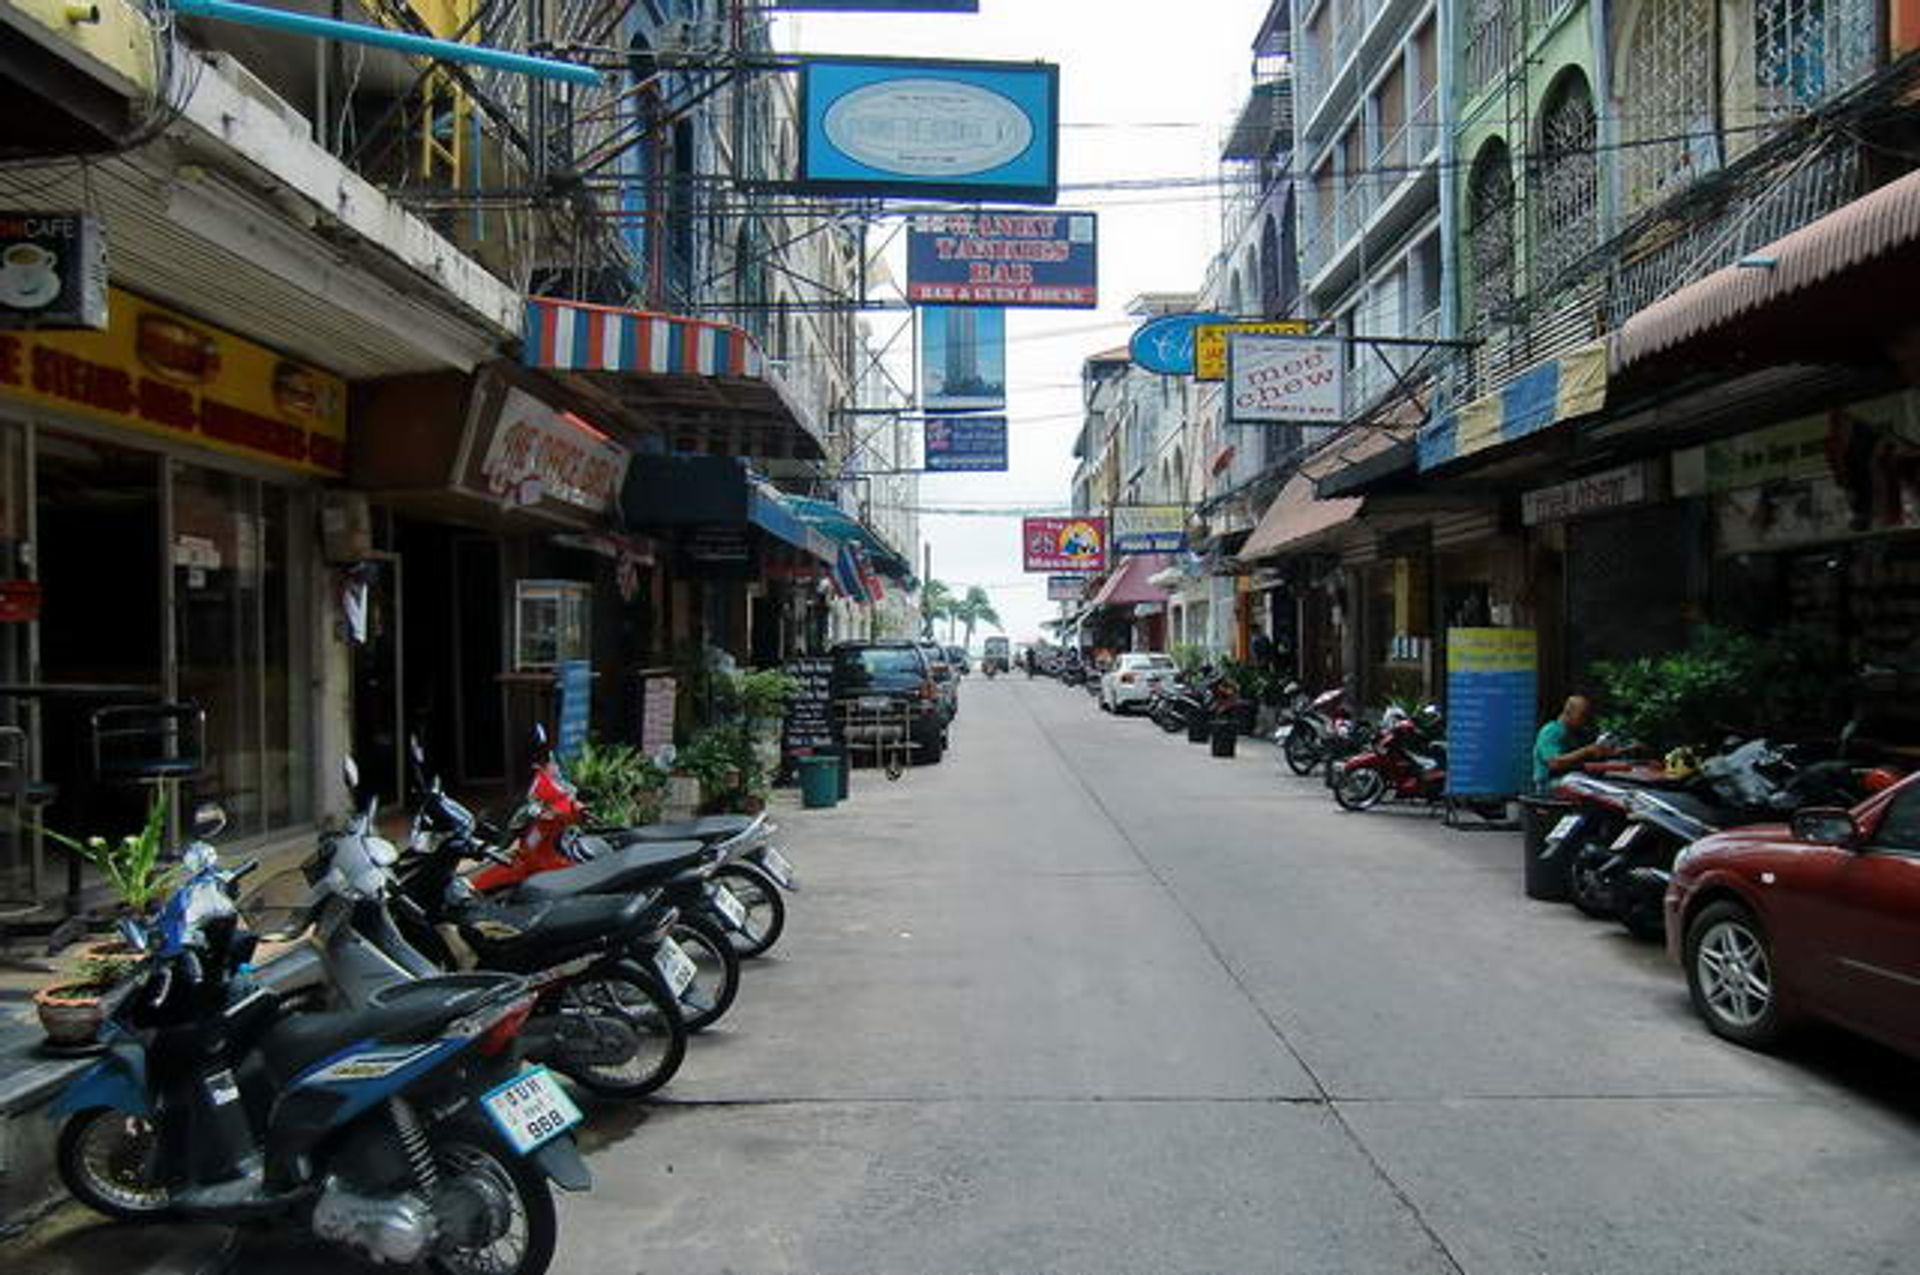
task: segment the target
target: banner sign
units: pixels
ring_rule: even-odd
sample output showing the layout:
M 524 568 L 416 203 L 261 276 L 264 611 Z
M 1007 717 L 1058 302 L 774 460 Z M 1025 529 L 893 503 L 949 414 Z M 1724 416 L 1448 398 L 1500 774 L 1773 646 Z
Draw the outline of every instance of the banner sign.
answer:
M 1028 572 L 1067 573 L 1097 573 L 1107 570 L 1107 529 L 1105 517 L 1028 517 L 1023 520 L 1024 569 Z
M 1129 355 L 1133 362 L 1144 370 L 1165 375 L 1190 375 L 1195 371 L 1197 332 L 1198 327 L 1232 324 L 1232 317 L 1211 311 L 1160 316 L 1149 321 L 1136 330 L 1129 342 Z
M 1083 599 L 1087 577 L 1079 575 L 1050 575 L 1047 579 L 1047 600 L 1054 601 L 1077 602 Z
M 587 660 L 568 660 L 560 662 L 555 671 L 559 702 L 559 711 L 554 751 L 563 759 L 571 759 L 587 740 L 590 716 L 592 669 Z
M 928 472 L 1005 472 L 1008 468 L 1008 437 L 1006 416 L 928 416 L 924 428 L 924 469 Z
M 1186 521 L 1184 505 L 1162 505 L 1158 506 L 1118 506 L 1113 511 L 1113 551 L 1116 555 L 1178 552 L 1186 548 Z
M 964 307 L 935 307 L 920 310 L 922 405 L 927 410 L 992 410 L 1006 407 L 1006 342 L 1004 310 L 996 308 Z
M 797 184 L 803 191 L 871 197 L 936 198 L 1051 204 L 1057 195 L 1058 67 L 1041 63 L 971 62 L 902 59 L 809 57 L 800 64 L 801 143 Z
M 0 329 L 105 329 L 109 321 L 109 293 L 104 230 L 97 220 L 77 212 L 38 212 L 0 211 Z
M 1573 480 L 1526 492 L 1521 496 L 1522 525 L 1531 526 L 1632 506 L 1648 500 L 1650 489 L 1648 464 L 1637 463 L 1604 471 Z
M 1218 382 L 1226 380 L 1228 369 L 1227 341 L 1231 334 L 1282 336 L 1306 336 L 1312 327 L 1308 322 L 1295 320 L 1255 323 L 1203 324 L 1195 327 L 1194 362 L 1194 377 L 1200 381 Z
M 919 305 L 981 304 L 1039 308 L 1097 308 L 1097 216 L 1091 213 L 1041 213 L 985 211 L 978 213 L 928 214 L 914 217 L 909 224 L 907 301 Z
M 111 289 L 111 324 L 102 332 L 0 332 L 0 399 L 16 400 L 310 474 L 339 479 L 345 472 L 347 397 L 346 382 L 228 333 L 118 289 Z
M 489 494 L 512 506 L 524 507 L 548 498 L 599 514 L 615 511 L 626 478 L 630 454 L 602 434 L 518 388 L 508 388 L 480 467 L 480 478 Z
M 1294 423 L 1337 425 L 1344 419 L 1344 350 L 1342 341 L 1279 336 L 1230 334 L 1228 338 L 1229 419 L 1238 423 Z
M 1447 631 L 1448 722 L 1447 794 L 1468 797 L 1510 797 L 1530 791 L 1537 702 L 1537 643 L 1533 629 L 1454 628 Z

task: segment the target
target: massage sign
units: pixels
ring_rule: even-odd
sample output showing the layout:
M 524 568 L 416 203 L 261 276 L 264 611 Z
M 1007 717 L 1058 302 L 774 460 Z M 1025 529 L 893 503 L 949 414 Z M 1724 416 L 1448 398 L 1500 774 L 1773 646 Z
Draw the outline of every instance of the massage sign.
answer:
M 111 292 L 111 325 L 103 332 L 0 332 L 0 395 L 154 435 L 175 439 L 317 475 L 340 478 L 345 471 L 346 389 L 343 381 L 223 331 L 116 289 Z

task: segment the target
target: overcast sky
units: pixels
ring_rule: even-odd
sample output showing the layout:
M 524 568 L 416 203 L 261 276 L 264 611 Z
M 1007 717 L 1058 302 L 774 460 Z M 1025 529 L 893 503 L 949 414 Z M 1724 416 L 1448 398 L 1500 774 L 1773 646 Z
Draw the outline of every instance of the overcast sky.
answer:
M 1218 247 L 1220 209 L 1209 190 L 1076 192 L 1074 183 L 1215 176 L 1222 137 L 1250 82 L 1250 44 L 1267 0 L 982 0 L 978 15 L 782 14 L 777 38 L 784 48 L 810 52 L 1050 61 L 1060 64 L 1062 85 L 1061 207 L 1100 213 L 1100 310 L 1010 310 L 1007 318 L 1011 470 L 1002 474 L 922 476 L 922 507 L 1026 507 L 1044 511 L 1067 503 L 1073 466 L 1070 450 L 1080 422 L 1079 369 L 1085 356 L 1123 344 L 1137 322 L 1124 313 L 1129 300 L 1142 292 L 1195 290 Z M 1021 571 L 1017 514 L 993 517 L 922 515 L 922 535 L 933 547 L 934 575 L 959 589 L 975 583 L 986 587 L 1015 641 L 1031 640 L 1057 609 L 1045 601 L 1044 577 Z M 877 312 L 869 320 L 883 342 L 904 316 Z M 894 266 L 904 279 L 904 255 Z

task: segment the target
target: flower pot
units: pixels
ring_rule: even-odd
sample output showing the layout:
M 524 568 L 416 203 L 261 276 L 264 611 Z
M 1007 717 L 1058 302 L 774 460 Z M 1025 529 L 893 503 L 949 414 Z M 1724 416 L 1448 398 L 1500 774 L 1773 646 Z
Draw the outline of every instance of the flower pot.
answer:
M 64 983 L 43 988 L 34 993 L 33 1000 L 48 1042 L 55 1046 L 69 1048 L 93 1044 L 104 1017 L 102 989 L 89 984 Z

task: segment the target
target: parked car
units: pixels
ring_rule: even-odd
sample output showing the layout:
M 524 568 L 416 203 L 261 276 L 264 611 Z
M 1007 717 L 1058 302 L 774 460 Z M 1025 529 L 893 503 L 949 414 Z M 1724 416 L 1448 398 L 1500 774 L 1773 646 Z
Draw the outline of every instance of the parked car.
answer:
M 946 720 L 949 724 L 958 714 L 959 675 L 949 658 L 945 647 L 929 639 L 923 639 L 919 645 L 928 663 L 933 679 L 937 685 Z
M 1685 970 L 1695 1008 L 1711 1031 L 1757 1049 L 1772 1045 L 1801 1018 L 1821 1018 L 1920 1057 L 1920 774 L 1851 807 L 1811 807 L 1798 811 L 1788 824 L 1746 826 L 1697 840 L 1679 855 L 1665 900 L 1667 948 Z
M 918 643 L 905 640 L 839 643 L 832 650 L 834 662 L 830 685 L 835 718 L 847 723 L 847 743 L 858 751 L 898 741 L 904 728 L 916 747 L 912 760 L 917 764 L 937 764 L 945 751 L 948 721 L 930 663 Z
M 1171 685 L 1178 669 L 1169 655 L 1158 653 L 1123 653 L 1116 658 L 1112 667 L 1102 675 L 1099 692 L 1100 705 L 1106 711 L 1120 713 L 1132 708 L 1145 708 L 1151 700 L 1155 690 L 1164 684 Z
M 948 661 L 960 676 L 965 676 L 971 673 L 972 669 L 970 657 L 965 647 L 955 645 L 944 648 Z

